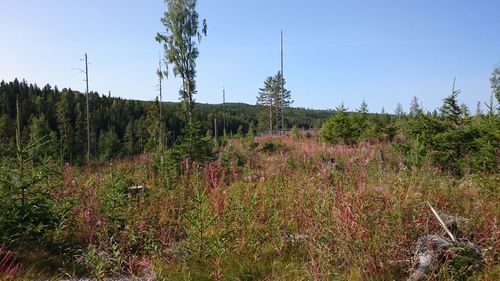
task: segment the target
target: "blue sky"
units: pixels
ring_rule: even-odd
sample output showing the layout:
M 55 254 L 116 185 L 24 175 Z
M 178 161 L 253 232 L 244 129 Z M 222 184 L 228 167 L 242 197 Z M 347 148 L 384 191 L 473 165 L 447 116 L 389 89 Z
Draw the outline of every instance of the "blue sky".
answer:
M 477 101 L 488 101 L 490 95 L 489 78 L 494 67 L 500 66 L 500 0 L 463 1 L 459 0 L 380 0 L 376 1 L 344 0 L 305 1 L 281 0 L 198 0 L 198 10 L 201 18 L 206 18 L 208 23 L 208 36 L 202 40 L 197 64 L 198 102 L 219 103 L 222 98 L 222 86 L 226 87 L 226 101 L 255 104 L 258 89 L 266 77 L 278 72 L 280 64 L 280 29 L 284 30 L 285 52 L 285 79 L 295 101 L 292 106 L 332 110 L 342 102 L 350 109 L 355 109 L 365 99 L 371 112 L 380 112 L 383 106 L 387 112 L 393 112 L 399 101 L 406 111 L 413 96 L 417 96 L 425 109 L 432 110 L 442 105 L 442 99 L 450 94 L 453 77 L 457 77 L 457 87 L 463 91 L 458 98 L 474 111 Z M 87 51 L 90 63 L 90 90 L 127 98 L 150 100 L 156 96 L 157 79 L 155 75 L 160 48 L 153 36 L 164 28 L 159 21 L 166 7 L 162 0 L 43 0 L 1 0 L 0 5 L 2 12 L 0 19 L 0 80 L 10 81 L 17 77 L 42 86 L 47 83 L 84 91 L 83 75 L 74 68 L 83 68 L 82 57 Z M 171 76 L 166 82 L 165 100 L 178 101 L 179 80 Z

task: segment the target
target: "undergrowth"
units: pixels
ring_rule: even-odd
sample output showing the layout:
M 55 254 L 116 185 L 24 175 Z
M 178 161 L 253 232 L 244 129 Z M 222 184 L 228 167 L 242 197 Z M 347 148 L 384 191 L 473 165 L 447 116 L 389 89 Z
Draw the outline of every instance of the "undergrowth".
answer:
M 37 233 L 35 242 L 25 238 L 10 237 L 12 256 L 23 266 L 17 271 L 18 278 L 78 276 L 101 278 L 115 276 L 139 276 L 155 274 L 158 279 L 171 280 L 401 280 L 408 276 L 415 243 L 421 235 L 442 232 L 440 227 L 424 203 L 428 201 L 440 211 L 467 219 L 462 228 L 464 234 L 485 250 L 484 267 L 471 273 L 455 261 L 450 261 L 444 271 L 435 278 L 466 273 L 477 280 L 497 280 L 499 273 L 498 255 L 500 234 L 498 226 L 500 181 L 498 173 L 456 177 L 438 168 L 422 154 L 411 154 L 411 168 L 400 149 L 390 143 L 363 143 L 356 145 L 326 145 L 312 139 L 295 137 L 262 137 L 253 142 L 232 140 L 220 149 L 218 159 L 202 164 L 188 161 L 172 162 L 169 154 L 153 154 L 81 168 L 66 166 L 51 176 L 43 187 L 45 202 L 51 209 L 44 236 Z M 54 262 L 48 271 L 43 262 L 33 260 L 34 255 Z M 41 244 L 30 253 L 25 246 L 32 242 Z M 9 218 L 2 216 L 1 227 L 9 228 Z M 39 199 L 41 193 L 32 193 Z

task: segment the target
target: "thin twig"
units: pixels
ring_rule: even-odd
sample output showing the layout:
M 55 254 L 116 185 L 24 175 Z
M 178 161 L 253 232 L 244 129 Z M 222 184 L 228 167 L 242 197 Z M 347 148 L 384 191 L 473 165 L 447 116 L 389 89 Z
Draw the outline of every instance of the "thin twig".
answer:
M 454 236 L 445 224 L 434 208 L 431 205 L 427 200 L 427 203 L 433 213 L 434 214 L 441 225 L 450 237 L 453 242 L 456 242 L 456 238 Z

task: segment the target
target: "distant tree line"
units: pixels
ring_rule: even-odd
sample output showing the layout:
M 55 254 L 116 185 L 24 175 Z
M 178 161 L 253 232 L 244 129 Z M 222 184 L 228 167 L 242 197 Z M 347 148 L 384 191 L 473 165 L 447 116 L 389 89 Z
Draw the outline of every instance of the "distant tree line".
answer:
M 44 144 L 33 153 L 38 153 L 40 157 L 48 157 L 74 163 L 83 162 L 87 144 L 85 106 L 86 98 L 83 93 L 67 88 L 60 89 L 56 86 L 46 85 L 41 88 L 36 85 L 15 79 L 11 82 L 0 81 L 0 156 L 14 155 L 16 128 L 16 101 L 19 100 L 21 142 L 26 146 L 31 143 L 40 142 Z M 162 120 L 158 120 L 159 101 L 149 101 L 127 100 L 121 98 L 90 92 L 90 138 L 91 154 L 93 159 L 107 159 L 124 155 L 131 155 L 149 151 L 155 147 L 159 136 L 158 130 L 164 130 L 164 144 L 168 147 L 178 142 L 184 128 L 187 124 L 186 113 L 182 103 L 162 103 Z M 245 135 L 250 130 L 254 133 L 268 131 L 267 116 L 257 106 L 239 103 L 225 103 L 223 115 L 222 105 L 200 104 L 193 108 L 192 117 L 199 124 L 200 130 L 209 136 L 213 136 L 215 128 L 214 120 L 216 120 L 218 135 L 222 137 L 224 124 L 228 135 Z M 328 118 L 331 112 L 326 110 L 311 110 L 300 108 L 286 108 L 285 123 L 288 128 L 295 126 L 306 129 L 320 127 L 322 122 Z
M 500 140 L 500 116 L 497 102 L 500 102 L 500 72 L 497 68 L 492 74 L 491 81 L 492 95 L 490 101 L 482 104 L 478 103 L 474 113 L 458 100 L 460 92 L 453 87 L 452 93 L 443 100 L 443 104 L 439 110 L 424 112 L 416 96 L 411 100 L 409 113 L 405 113 L 399 103 L 394 114 L 383 112 L 379 114 L 369 113 L 368 106 L 365 101 L 352 113 L 342 104 L 334 111 L 291 108 L 290 92 L 285 89 L 285 128 L 304 129 L 321 128 L 320 136 L 323 141 L 333 143 L 352 144 L 363 141 L 396 141 L 406 156 L 407 164 L 419 166 L 427 159 L 432 159 L 435 164 L 456 174 L 466 173 L 470 170 L 481 171 L 495 171 L 498 167 Z M 191 116 L 193 126 L 189 126 L 184 103 L 161 103 L 157 101 L 137 101 L 90 93 L 90 143 L 92 159 L 106 159 L 152 151 L 159 147 L 169 148 L 186 142 L 186 132 L 191 130 L 187 141 L 191 144 L 204 136 L 205 140 L 213 139 L 216 129 L 219 136 L 226 132 L 228 136 L 243 136 L 269 132 L 271 119 L 276 132 L 278 128 L 277 112 L 274 108 L 270 113 L 271 98 L 274 102 L 279 98 L 276 83 L 279 79 L 279 73 L 268 78 L 260 90 L 257 105 L 237 103 L 217 104 L 199 104 L 193 108 Z M 85 94 L 67 88 L 61 89 L 47 85 L 42 88 L 17 79 L 11 82 L 0 82 L 0 156 L 16 157 L 17 138 L 21 147 L 30 147 L 31 157 L 48 158 L 73 163 L 82 163 L 86 154 L 86 137 Z M 163 114 L 158 115 L 161 106 Z

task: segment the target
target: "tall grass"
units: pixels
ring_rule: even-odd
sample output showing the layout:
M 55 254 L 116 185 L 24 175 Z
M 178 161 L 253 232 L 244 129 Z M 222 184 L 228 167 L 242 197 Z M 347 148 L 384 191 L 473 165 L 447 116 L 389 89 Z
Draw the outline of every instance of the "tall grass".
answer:
M 11 251 L 7 250 L 4 245 L 0 245 L 0 280 L 13 280 L 20 268 L 20 263 L 16 261 L 16 259 Z
M 457 178 L 440 171 L 427 160 L 418 168 L 406 168 L 401 153 L 390 143 L 364 143 L 357 145 L 325 145 L 313 139 L 278 137 L 262 137 L 254 144 L 234 139 L 221 150 L 219 160 L 204 164 L 185 162 L 176 167 L 180 171 L 176 177 L 165 178 L 160 171 L 154 169 L 150 158 L 146 156 L 101 165 L 98 169 L 80 170 L 69 166 L 62 174 L 61 187 L 53 191 L 59 203 L 71 205 L 71 213 L 65 222 L 67 231 L 66 242 L 71 239 L 76 255 L 74 262 L 84 268 L 80 271 L 61 270 L 73 275 L 92 275 L 96 277 L 126 275 L 141 275 L 153 272 L 170 280 L 402 280 L 408 275 L 415 243 L 421 235 L 442 231 L 424 204 L 428 200 L 441 212 L 465 218 L 462 227 L 464 234 L 485 249 L 485 268 L 474 276 L 478 279 L 494 280 L 500 271 L 498 259 L 500 232 L 498 226 L 500 211 L 498 207 L 500 180 L 498 174 Z M 133 185 L 142 185 L 146 187 L 142 193 L 133 193 L 127 188 Z M 385 156 L 382 164 L 379 153 L 382 148 Z

